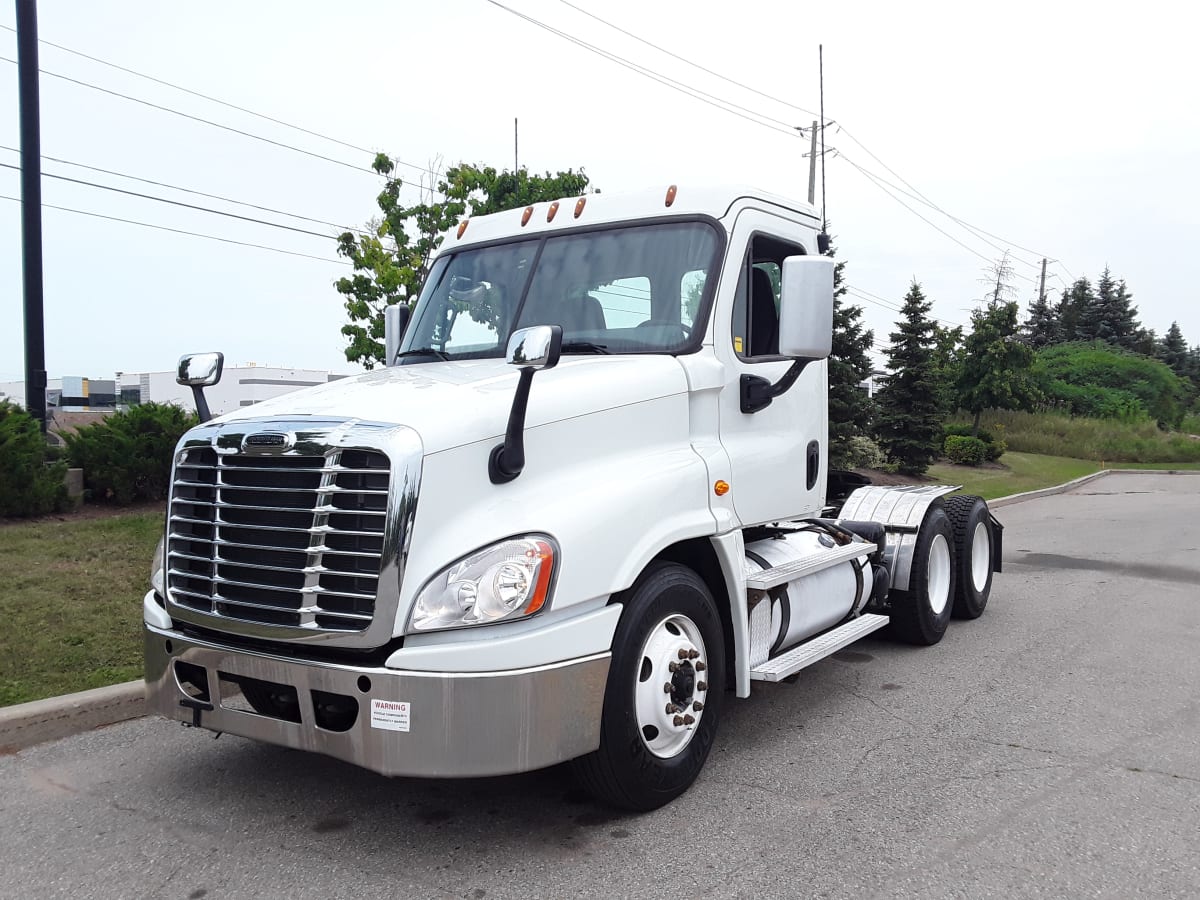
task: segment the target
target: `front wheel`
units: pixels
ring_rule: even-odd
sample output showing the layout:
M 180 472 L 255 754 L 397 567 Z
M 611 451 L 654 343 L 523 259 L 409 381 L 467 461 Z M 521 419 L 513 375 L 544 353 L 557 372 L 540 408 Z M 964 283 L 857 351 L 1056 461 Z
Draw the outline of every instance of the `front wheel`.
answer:
M 600 801 L 621 808 L 644 811 L 659 808 L 684 792 L 698 776 L 714 740 L 720 712 L 724 682 L 723 628 L 709 588 L 695 572 L 680 564 L 664 562 L 652 565 L 626 594 L 625 607 L 616 632 L 602 715 L 600 748 L 572 763 L 578 780 Z

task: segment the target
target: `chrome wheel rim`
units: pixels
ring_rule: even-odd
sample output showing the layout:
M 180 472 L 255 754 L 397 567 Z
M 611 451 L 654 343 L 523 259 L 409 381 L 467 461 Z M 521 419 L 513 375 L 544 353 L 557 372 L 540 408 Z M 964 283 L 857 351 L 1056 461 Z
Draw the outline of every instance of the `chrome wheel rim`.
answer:
M 688 746 L 700 724 L 708 688 L 707 679 L 708 671 L 706 649 L 699 627 L 686 615 L 674 614 L 660 621 L 648 634 L 637 660 L 635 699 L 636 724 L 643 743 L 650 752 L 660 758 L 675 757 Z

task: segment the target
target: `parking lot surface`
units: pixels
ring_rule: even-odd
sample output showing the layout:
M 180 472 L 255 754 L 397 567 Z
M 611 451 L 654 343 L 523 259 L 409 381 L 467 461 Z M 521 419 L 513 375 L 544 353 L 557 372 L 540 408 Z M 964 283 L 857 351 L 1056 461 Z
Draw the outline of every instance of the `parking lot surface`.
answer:
M 341 898 L 695 897 L 1070 897 L 1197 896 L 1200 885 L 1200 475 L 1120 475 L 996 511 L 1005 525 L 1004 568 L 981 620 L 953 623 L 942 644 L 919 649 L 868 639 L 801 673 L 796 684 L 756 685 L 749 701 L 728 698 L 716 746 L 696 786 L 672 805 L 648 815 L 626 816 L 598 807 L 577 791 L 564 768 L 509 778 L 455 781 L 389 780 L 335 761 L 145 718 L 0 757 L 0 895 L 7 897 Z

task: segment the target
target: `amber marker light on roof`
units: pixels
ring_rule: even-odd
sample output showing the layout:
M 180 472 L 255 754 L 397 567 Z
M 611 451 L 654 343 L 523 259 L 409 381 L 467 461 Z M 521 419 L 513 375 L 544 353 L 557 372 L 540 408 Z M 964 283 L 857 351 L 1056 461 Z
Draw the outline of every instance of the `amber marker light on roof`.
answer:
M 558 201 L 553 201 L 550 206 L 547 215 L 547 222 L 551 222 L 554 218 L 558 210 L 559 206 Z
M 729 483 L 723 480 L 717 480 L 714 485 L 714 491 L 717 496 L 723 496 L 729 492 L 730 488 Z
M 579 197 L 575 206 L 574 215 L 576 219 L 580 217 L 584 209 L 586 202 L 586 197 Z
M 676 185 L 670 185 L 666 193 L 665 202 L 665 206 L 668 207 L 672 206 L 676 197 L 677 189 Z
M 459 225 L 457 231 L 457 238 L 461 238 L 463 235 L 468 225 L 469 220 L 463 220 Z
M 527 206 L 524 211 L 521 220 L 521 225 L 524 226 L 528 223 L 532 215 L 534 208 L 533 206 Z

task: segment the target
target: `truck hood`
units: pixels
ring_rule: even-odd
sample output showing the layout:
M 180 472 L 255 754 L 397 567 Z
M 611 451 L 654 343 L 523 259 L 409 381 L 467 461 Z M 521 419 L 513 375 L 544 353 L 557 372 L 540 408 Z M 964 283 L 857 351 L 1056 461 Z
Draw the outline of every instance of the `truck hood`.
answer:
M 222 424 L 276 417 L 355 420 L 401 424 L 417 430 L 427 454 L 503 435 L 518 380 L 518 370 L 501 359 L 437 362 L 386 368 L 287 394 L 231 412 L 214 420 Z M 687 380 L 682 367 L 674 357 L 658 355 L 564 357 L 557 367 L 534 374 L 526 420 L 527 428 L 687 392 Z

